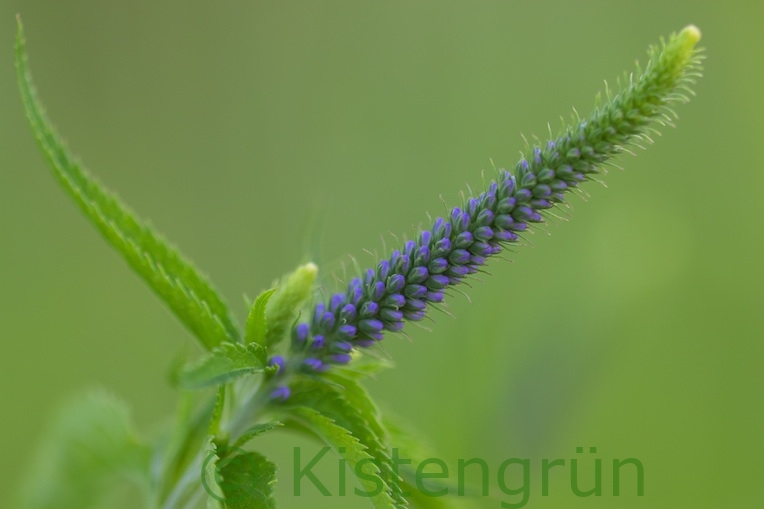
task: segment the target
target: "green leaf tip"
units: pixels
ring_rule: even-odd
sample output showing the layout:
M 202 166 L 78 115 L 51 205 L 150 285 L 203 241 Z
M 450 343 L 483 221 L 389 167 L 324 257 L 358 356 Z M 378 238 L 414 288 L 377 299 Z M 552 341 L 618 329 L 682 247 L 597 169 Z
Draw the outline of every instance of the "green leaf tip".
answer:
M 37 142 L 54 175 L 64 189 L 107 241 L 119 252 L 134 271 L 143 278 L 152 289 L 208 350 L 224 342 L 239 340 L 240 336 L 237 326 L 225 303 L 203 274 L 147 223 L 141 220 L 112 193 L 103 187 L 76 159 L 55 130 L 38 98 L 27 62 L 22 20 L 17 16 L 18 29 L 15 49 L 18 84 L 27 117 Z
M 688 48 L 691 49 L 699 42 L 702 37 L 700 29 L 696 26 L 691 24 L 686 27 L 680 32 L 679 36 L 685 43 Z

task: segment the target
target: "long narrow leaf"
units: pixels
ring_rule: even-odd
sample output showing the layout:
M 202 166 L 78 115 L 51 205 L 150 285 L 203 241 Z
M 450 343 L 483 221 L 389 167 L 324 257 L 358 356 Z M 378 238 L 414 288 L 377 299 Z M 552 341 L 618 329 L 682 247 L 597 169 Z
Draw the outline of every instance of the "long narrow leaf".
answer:
M 52 126 L 36 93 L 28 67 L 23 28 L 19 17 L 16 44 L 16 62 L 19 86 L 29 122 L 39 145 L 55 175 L 63 187 L 111 245 L 123 256 L 128 263 L 168 305 L 189 330 L 209 349 L 225 341 L 239 341 L 239 332 L 225 304 L 202 274 L 149 226 L 138 218 L 111 193 L 103 188 L 74 158 Z

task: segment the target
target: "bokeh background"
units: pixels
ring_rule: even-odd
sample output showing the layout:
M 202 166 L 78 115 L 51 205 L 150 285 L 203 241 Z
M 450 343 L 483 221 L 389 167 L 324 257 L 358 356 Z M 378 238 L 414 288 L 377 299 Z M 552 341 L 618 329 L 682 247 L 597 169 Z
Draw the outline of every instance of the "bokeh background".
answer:
M 251 296 L 306 259 L 318 261 L 327 287 L 353 254 L 363 267 L 374 262 L 365 252 L 396 244 L 388 232 L 408 234 L 447 204 L 457 204 L 460 189 L 481 187 L 481 171 L 514 164 L 523 145 L 520 134 L 546 136 L 548 121 L 555 131 L 574 106 L 586 115 L 605 78 L 612 82 L 662 36 L 693 22 L 703 30 L 708 59 L 695 101 L 678 109 L 681 121 L 645 153 L 618 161 L 627 169 L 607 175 L 608 188 L 589 186 L 590 200 L 572 199 L 571 222 L 552 225 L 511 256 L 515 263 L 497 260 L 481 280 L 448 304 L 455 321 L 436 312 L 430 332 L 410 327 L 412 341 L 392 336 L 384 344 L 398 366 L 370 383 L 370 390 L 400 417 L 415 424 L 446 461 L 481 456 L 495 469 L 503 459 L 516 456 L 533 460 L 530 508 L 587 507 L 758 508 L 764 494 L 763 331 L 762 200 L 756 194 L 764 182 L 759 149 L 764 136 L 763 3 L 738 0 L 665 2 L 353 1 L 4 1 L 0 2 L 0 409 L 0 504 L 10 500 L 32 450 L 58 401 L 84 387 L 104 385 L 131 402 L 140 430 L 150 435 L 171 415 L 176 395 L 166 382 L 169 362 L 181 352 L 195 353 L 190 336 L 85 221 L 48 172 L 27 128 L 16 88 L 12 56 L 16 12 L 23 13 L 36 82 L 53 119 L 88 167 L 207 271 L 243 319 L 243 292 Z M 611 496 L 607 472 L 603 497 L 579 499 L 571 494 L 567 469 L 551 477 L 552 495 L 542 498 L 538 478 L 542 458 L 574 458 L 576 446 L 596 446 L 608 472 L 611 458 L 637 457 L 646 467 L 646 496 Z M 279 493 L 283 507 L 364 507 L 357 497 L 324 499 L 306 482 L 302 498 L 291 497 L 291 447 L 305 442 L 277 433 L 260 441 L 262 450 L 284 466 Z M 335 465 L 320 470 L 330 481 Z M 477 506 L 500 507 L 495 499 Z

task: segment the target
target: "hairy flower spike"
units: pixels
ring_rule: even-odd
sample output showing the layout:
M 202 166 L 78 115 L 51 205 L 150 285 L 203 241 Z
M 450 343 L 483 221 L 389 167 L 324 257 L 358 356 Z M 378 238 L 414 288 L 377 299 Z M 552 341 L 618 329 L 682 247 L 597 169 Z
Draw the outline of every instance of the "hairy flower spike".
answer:
M 447 289 L 480 270 L 489 258 L 500 252 L 505 245 L 518 242 L 520 234 L 532 224 L 544 222 L 543 212 L 564 201 L 565 195 L 600 172 L 602 163 L 623 151 L 624 147 L 639 139 L 649 125 L 670 121 L 673 114 L 667 105 L 685 98 L 676 92 L 691 83 L 691 71 L 699 67 L 699 56 L 694 48 L 700 37 L 699 29 L 689 26 L 660 47 L 651 48 L 649 61 L 638 81 L 630 80 L 628 86 L 605 105 L 595 110 L 590 118 L 568 128 L 557 139 L 548 141 L 543 148 L 536 147 L 516 164 L 514 174 L 502 169 L 480 196 L 467 199 L 462 207 L 454 207 L 447 218 L 437 218 L 431 229 L 420 232 L 416 240 L 408 241 L 374 269 L 367 270 L 362 279 L 352 279 L 345 293 L 335 294 L 327 304 L 317 303 L 310 321 L 296 325 L 292 345 L 303 371 L 322 372 L 331 365 L 350 363 L 352 349 L 370 347 L 382 338 L 383 331 L 401 331 L 406 320 L 417 321 L 424 318 L 429 304 L 442 302 Z M 283 398 L 284 392 L 278 392 L 276 397 Z

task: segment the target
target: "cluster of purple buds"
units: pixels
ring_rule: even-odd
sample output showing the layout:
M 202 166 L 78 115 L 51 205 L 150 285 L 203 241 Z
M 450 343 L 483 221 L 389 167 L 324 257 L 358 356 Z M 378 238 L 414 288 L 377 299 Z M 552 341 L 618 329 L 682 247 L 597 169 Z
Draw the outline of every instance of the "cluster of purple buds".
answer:
M 286 365 L 280 360 L 280 374 L 287 372 L 320 373 L 334 365 L 349 363 L 353 349 L 371 347 L 383 338 L 383 333 L 401 331 L 406 321 L 419 321 L 425 317 L 428 305 L 442 302 L 446 291 L 481 269 L 488 259 L 500 252 L 505 245 L 515 243 L 530 224 L 544 221 L 543 212 L 564 200 L 565 194 L 600 171 L 601 165 L 646 131 L 651 123 L 670 119 L 667 104 L 683 99 L 676 91 L 692 82 L 692 73 L 698 64 L 693 48 L 699 37 L 697 29 L 689 26 L 666 45 L 652 50 L 651 59 L 638 81 L 630 81 L 626 89 L 595 111 L 589 119 L 581 121 L 544 148 L 535 148 L 529 158 L 518 161 L 514 174 L 502 169 L 486 191 L 450 211 L 449 217 L 436 219 L 431 229 L 424 231 L 360 277 L 352 280 L 345 291 L 317 304 L 309 321 L 297 324 L 292 331 L 292 355 Z M 274 399 L 289 398 L 289 389 L 283 385 L 271 393 Z
M 453 208 L 448 218 L 437 218 L 431 229 L 422 231 L 416 240 L 410 240 L 399 250 L 360 277 L 352 279 L 345 292 L 334 294 L 328 301 L 316 304 L 310 321 L 296 324 L 292 331 L 292 350 L 297 353 L 289 362 L 299 361 L 299 366 L 289 366 L 303 372 L 321 373 L 332 365 L 349 363 L 353 349 L 371 347 L 383 338 L 384 333 L 402 331 L 405 321 L 418 321 L 424 318 L 429 304 L 443 302 L 447 289 L 479 271 L 488 258 L 501 252 L 503 245 L 517 242 L 530 223 L 543 222 L 542 212 L 563 201 L 565 193 L 597 171 L 597 166 L 604 158 L 604 154 L 570 147 L 576 143 L 569 134 L 562 142 L 549 142 L 546 150 L 535 149 L 530 161 L 523 159 L 518 163 L 515 176 L 504 169 L 480 196 L 467 199 L 465 206 Z M 271 394 L 276 399 L 286 399 L 289 395 L 288 387 L 281 386 Z M 284 359 L 275 356 L 272 362 L 284 370 Z

